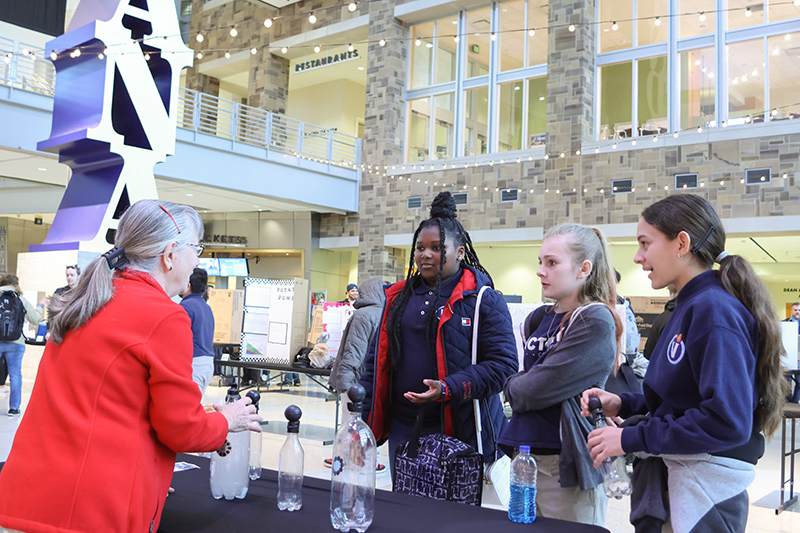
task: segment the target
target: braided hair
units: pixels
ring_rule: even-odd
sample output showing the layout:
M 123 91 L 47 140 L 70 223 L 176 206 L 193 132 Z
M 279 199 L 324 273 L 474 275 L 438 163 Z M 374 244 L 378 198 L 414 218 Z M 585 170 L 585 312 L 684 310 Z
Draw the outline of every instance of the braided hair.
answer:
M 468 233 L 457 219 L 457 209 L 452 195 L 448 190 L 438 194 L 431 205 L 429 218 L 421 222 L 414 233 L 405 285 L 388 309 L 386 325 L 389 338 L 389 353 L 393 369 L 397 368 L 398 363 L 402 357 L 402 317 L 415 287 L 423 282 L 415 263 L 414 255 L 419 235 L 424 228 L 438 227 L 440 234 L 440 244 L 441 256 L 436 282 L 433 288 L 432 302 L 437 302 L 440 295 L 442 269 L 447 260 L 445 248 L 446 239 L 450 239 L 455 248 L 464 247 L 465 254 L 460 263 L 469 265 L 489 278 L 489 287 L 494 287 L 492 278 L 480 262 Z M 438 313 L 434 312 L 428 315 L 429 327 L 428 340 L 435 351 L 438 324 Z M 436 375 L 435 362 L 431 371 Z

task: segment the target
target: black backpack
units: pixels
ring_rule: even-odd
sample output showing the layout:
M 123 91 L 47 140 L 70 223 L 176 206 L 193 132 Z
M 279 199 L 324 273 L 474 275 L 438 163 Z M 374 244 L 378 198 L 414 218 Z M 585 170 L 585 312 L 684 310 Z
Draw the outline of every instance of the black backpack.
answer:
M 0 341 L 16 341 L 22 336 L 23 326 L 25 315 L 25 310 L 22 302 L 18 295 L 12 290 L 8 290 L 0 293 Z

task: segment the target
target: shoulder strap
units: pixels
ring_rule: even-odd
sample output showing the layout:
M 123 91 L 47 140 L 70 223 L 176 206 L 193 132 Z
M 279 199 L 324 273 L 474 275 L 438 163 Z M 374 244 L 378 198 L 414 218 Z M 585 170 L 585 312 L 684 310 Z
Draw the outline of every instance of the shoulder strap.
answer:
M 472 325 L 473 329 L 472 342 L 472 364 L 477 364 L 478 338 L 480 311 L 480 306 L 484 292 L 489 288 L 486 284 L 479 291 L 477 297 Z M 483 455 L 481 415 L 479 401 L 478 399 L 474 399 L 473 402 L 475 422 L 477 438 L 477 452 Z
M 525 340 L 527 340 L 533 332 L 537 329 L 544 317 L 547 311 L 550 306 L 545 304 L 535 309 L 525 318 L 523 330 Z

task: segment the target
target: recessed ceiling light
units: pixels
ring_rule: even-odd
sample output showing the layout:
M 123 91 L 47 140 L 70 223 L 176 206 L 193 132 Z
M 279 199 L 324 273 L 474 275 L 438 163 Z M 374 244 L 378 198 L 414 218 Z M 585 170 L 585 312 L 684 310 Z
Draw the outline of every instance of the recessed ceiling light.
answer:
M 194 195 L 191 193 L 186 193 L 186 196 L 191 197 Z
M 39 167 L 38 170 L 41 171 L 47 171 L 47 169 L 42 167 Z
M 360 66 L 356 68 L 360 71 L 363 71 L 364 69 L 364 67 L 362 66 Z

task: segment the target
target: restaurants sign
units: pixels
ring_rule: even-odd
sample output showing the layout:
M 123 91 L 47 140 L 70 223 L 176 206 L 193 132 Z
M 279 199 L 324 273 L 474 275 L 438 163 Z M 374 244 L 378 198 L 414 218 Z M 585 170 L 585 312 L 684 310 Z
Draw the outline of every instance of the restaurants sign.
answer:
M 353 51 L 345 51 L 331 55 L 310 59 L 306 61 L 300 61 L 295 64 L 294 73 L 295 74 L 317 69 L 352 60 L 359 59 L 360 57 L 357 49 L 353 49 Z

